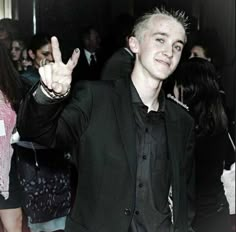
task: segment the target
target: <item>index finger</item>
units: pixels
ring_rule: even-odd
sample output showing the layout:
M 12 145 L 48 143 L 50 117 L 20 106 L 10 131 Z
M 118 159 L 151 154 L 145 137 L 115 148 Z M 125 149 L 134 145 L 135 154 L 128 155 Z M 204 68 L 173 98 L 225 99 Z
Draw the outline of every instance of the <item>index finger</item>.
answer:
M 61 62 L 62 61 L 60 48 L 59 47 L 59 43 L 57 37 L 53 36 L 51 39 L 52 50 L 53 56 L 55 63 Z

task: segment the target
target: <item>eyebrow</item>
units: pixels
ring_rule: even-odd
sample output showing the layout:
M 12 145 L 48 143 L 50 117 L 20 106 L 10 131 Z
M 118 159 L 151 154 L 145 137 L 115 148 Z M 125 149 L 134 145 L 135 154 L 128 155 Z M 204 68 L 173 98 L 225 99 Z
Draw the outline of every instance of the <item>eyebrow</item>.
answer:
M 169 37 L 170 36 L 166 33 L 162 32 L 157 32 L 152 34 L 155 36 L 156 35 L 160 35 L 165 37 Z M 187 44 L 185 42 L 181 40 L 178 40 L 175 42 L 180 43 L 183 45 Z

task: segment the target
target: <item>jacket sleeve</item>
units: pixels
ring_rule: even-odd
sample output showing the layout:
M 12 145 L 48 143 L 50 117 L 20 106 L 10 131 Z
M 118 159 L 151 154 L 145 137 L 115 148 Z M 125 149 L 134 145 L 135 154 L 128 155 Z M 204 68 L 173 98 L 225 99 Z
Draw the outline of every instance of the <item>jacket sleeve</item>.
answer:
M 51 148 L 62 148 L 65 150 L 69 150 L 72 145 L 76 143 L 87 126 L 89 120 L 91 101 L 91 96 L 89 87 L 84 83 L 80 83 L 80 85 L 73 88 L 73 90 L 68 97 L 62 100 L 41 102 L 34 96 L 37 86 L 36 86 L 30 90 L 20 104 L 17 120 L 17 128 L 21 138 L 24 140 L 33 141 Z

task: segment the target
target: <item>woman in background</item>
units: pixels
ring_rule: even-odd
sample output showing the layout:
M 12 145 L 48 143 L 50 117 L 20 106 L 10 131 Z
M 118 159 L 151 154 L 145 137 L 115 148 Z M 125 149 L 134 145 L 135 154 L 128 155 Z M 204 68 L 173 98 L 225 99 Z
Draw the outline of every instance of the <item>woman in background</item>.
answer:
M 11 49 L 11 45 L 13 38 L 16 38 L 19 34 L 19 29 L 18 22 L 19 21 L 8 18 L 4 18 L 0 19 L 0 42 L 9 50 Z
M 64 230 L 66 215 L 70 212 L 71 202 L 71 183 L 70 176 L 71 166 L 69 161 L 65 155 L 63 150 L 57 150 L 49 148 L 33 142 L 25 141 L 18 141 L 16 152 L 18 155 L 17 163 L 20 182 L 23 189 L 22 200 L 23 198 L 23 210 L 27 217 L 27 223 L 31 232 L 49 232 L 61 230 Z M 22 79 L 33 84 L 34 84 L 41 79 L 38 70 L 43 61 L 45 63 L 53 61 L 52 50 L 50 38 L 47 34 L 41 33 L 33 35 L 29 45 L 28 53 L 32 61 L 33 65 L 21 74 Z
M 203 58 L 191 58 L 182 64 L 176 73 L 177 84 L 179 91 L 177 95 L 180 101 L 189 107 L 189 112 L 195 120 L 196 143 L 195 148 L 196 170 L 196 214 L 193 226 L 196 232 L 230 232 L 229 206 L 224 191 L 224 187 L 221 178 L 224 168 L 229 169 L 235 158 L 234 151 L 228 136 L 227 119 L 222 102 L 217 81 L 217 73 L 212 63 Z
M 33 36 L 30 41 L 28 49 L 28 55 L 32 62 L 32 66 L 29 67 L 26 71 L 21 73 L 22 78 L 26 79 L 28 81 L 32 82 L 32 84 L 35 84 L 38 80 L 39 82 L 40 76 L 38 70 L 41 64 L 39 63 L 43 61 L 43 59 L 46 63 L 48 62 L 52 62 L 53 60 L 51 44 L 50 37 L 48 34 L 44 33 L 38 33 Z
M 2 223 L 4 231 L 11 232 L 21 232 L 22 230 L 21 192 L 17 177 L 16 164 L 16 157 L 13 153 L 13 148 L 11 145 L 11 136 L 15 127 L 16 119 L 16 114 L 17 110 L 22 94 L 23 86 L 18 74 L 13 65 L 6 47 L 0 42 L 0 219 Z
M 22 72 L 24 69 L 22 62 L 23 58 L 23 52 L 25 47 L 24 42 L 23 40 L 19 39 L 14 39 L 12 42 L 10 51 L 11 57 L 12 60 L 15 67 L 18 72 Z

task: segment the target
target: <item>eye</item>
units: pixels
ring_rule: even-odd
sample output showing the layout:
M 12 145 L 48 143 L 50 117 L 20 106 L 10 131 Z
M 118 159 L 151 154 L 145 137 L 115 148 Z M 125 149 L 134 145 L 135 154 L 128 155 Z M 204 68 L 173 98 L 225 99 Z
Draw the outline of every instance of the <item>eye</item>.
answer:
M 183 48 L 181 45 L 175 45 L 174 47 L 176 51 L 181 52 Z
M 49 52 L 43 52 L 41 53 L 45 56 L 47 56 L 51 53 Z
M 163 40 L 165 39 L 160 38 L 156 38 L 156 41 L 162 43 L 166 42 Z

